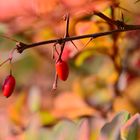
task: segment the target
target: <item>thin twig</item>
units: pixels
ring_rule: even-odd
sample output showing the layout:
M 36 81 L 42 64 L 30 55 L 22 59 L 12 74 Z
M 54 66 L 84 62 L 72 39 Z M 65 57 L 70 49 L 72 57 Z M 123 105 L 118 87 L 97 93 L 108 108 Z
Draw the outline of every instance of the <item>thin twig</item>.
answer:
M 0 68 L 2 66 L 9 61 L 10 61 L 10 58 L 9 58 L 5 60 L 0 64 Z
M 10 61 L 10 64 L 11 66 L 11 62 L 13 58 L 13 55 L 14 51 L 18 48 L 13 48 L 9 54 L 9 57 L 0 64 L 0 68 L 2 66 L 9 61 Z
M 111 24 L 116 25 L 116 21 L 114 20 L 113 20 L 102 13 L 97 11 L 94 11 L 94 15 L 96 15 L 101 18 L 105 20 L 106 21 Z
M 9 59 L 12 60 L 13 59 L 13 55 L 15 51 L 17 48 L 16 47 L 12 49 L 9 55 Z
M 58 77 L 57 73 L 55 73 L 55 77 L 53 85 L 52 90 L 56 90 L 57 89 Z
M 12 38 L 5 35 L 0 35 L 0 37 L 7 39 L 14 42 L 19 42 L 17 40 Z
M 126 25 L 124 29 L 118 29 L 110 31 L 98 33 L 93 34 L 89 34 L 77 36 L 73 36 L 69 37 L 56 39 L 43 41 L 35 43 L 29 44 L 22 43 L 22 45 L 18 45 L 17 50 L 19 53 L 22 53 L 24 50 L 35 47 L 42 45 L 56 43 L 56 42 L 61 44 L 68 41 L 74 40 L 78 40 L 86 38 L 96 38 L 108 35 L 115 34 L 113 33 L 125 32 L 135 30 L 140 30 L 140 25 Z

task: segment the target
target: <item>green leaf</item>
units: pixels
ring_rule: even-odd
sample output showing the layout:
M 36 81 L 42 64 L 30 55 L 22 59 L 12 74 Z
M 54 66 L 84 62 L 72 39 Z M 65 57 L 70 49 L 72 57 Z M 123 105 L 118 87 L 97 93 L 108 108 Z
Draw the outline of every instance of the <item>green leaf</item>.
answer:
M 64 120 L 60 122 L 53 128 L 55 129 L 53 129 L 56 140 L 75 140 L 75 138 L 77 130 L 77 125 L 73 122 L 69 120 Z
M 139 140 L 138 135 L 140 131 L 140 123 L 139 125 L 140 115 L 138 114 L 135 115 L 128 120 L 127 123 L 123 126 L 121 130 L 121 134 L 122 140 L 138 140 L 138 138 Z
M 75 57 L 74 62 L 74 67 L 76 68 L 76 72 L 79 72 L 76 74 L 81 74 L 81 73 L 85 75 L 95 74 L 99 72 L 97 71 L 100 71 L 100 69 L 102 69 L 105 63 L 108 63 L 109 67 L 111 67 L 110 69 L 112 70 L 112 64 L 109 57 L 105 54 L 100 52 L 99 49 L 98 49 L 94 47 L 94 49 L 90 49 L 86 50 L 83 52 L 81 52 Z
M 105 124 L 101 130 L 101 139 L 112 140 L 121 140 L 120 134 L 120 130 L 121 128 L 126 122 L 130 117 L 130 114 L 127 112 L 121 112 L 115 116 L 111 122 Z
M 33 85 L 30 89 L 28 99 L 28 105 L 31 112 L 35 112 L 39 110 L 40 109 L 41 101 L 41 93 L 40 95 L 41 92 L 39 88 L 40 87 L 34 86 Z
M 47 111 L 41 111 L 39 115 L 40 115 L 40 120 L 42 124 L 43 125 L 47 125 L 54 124 L 56 122 L 56 118 L 50 113 Z

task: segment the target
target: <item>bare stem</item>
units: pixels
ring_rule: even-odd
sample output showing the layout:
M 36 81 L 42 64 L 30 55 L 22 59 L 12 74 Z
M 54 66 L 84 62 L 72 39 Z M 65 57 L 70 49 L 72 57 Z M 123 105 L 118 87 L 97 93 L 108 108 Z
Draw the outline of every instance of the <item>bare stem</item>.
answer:
M 84 35 L 76 36 L 69 37 L 56 39 L 43 41 L 35 43 L 29 44 L 28 45 L 23 43 L 21 43 L 22 45 L 19 44 L 17 48 L 18 52 L 21 53 L 25 50 L 31 48 L 36 47 L 42 45 L 56 43 L 62 44 L 62 43 L 73 40 L 77 40 L 87 38 L 96 38 L 108 35 L 114 34 L 116 33 L 129 31 L 136 30 L 140 30 L 140 25 L 128 25 L 123 29 L 118 29 L 110 31 L 98 33 L 92 34 L 88 34 Z
M 10 58 L 7 59 L 0 64 L 0 68 L 2 66 L 9 61 L 10 61 Z
M 52 90 L 56 90 L 57 88 L 58 77 L 57 73 L 55 73 L 55 77 L 53 85 Z
M 18 41 L 12 38 L 5 35 L 0 35 L 0 37 L 10 40 L 14 42 L 18 42 Z

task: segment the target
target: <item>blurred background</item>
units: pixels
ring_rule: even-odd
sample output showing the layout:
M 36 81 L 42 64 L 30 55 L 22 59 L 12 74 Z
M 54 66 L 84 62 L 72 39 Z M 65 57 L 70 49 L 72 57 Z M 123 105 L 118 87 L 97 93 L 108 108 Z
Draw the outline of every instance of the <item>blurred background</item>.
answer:
M 75 48 L 71 42 L 67 42 L 62 56 L 63 60 L 68 62 L 70 70 L 68 80 L 64 82 L 59 80 L 57 90 L 52 92 L 52 87 L 55 75 L 55 62 L 52 58 L 52 52 L 53 44 L 45 45 L 40 46 L 26 50 L 21 54 L 14 52 L 12 67 L 12 73 L 16 80 L 16 88 L 9 98 L 4 97 L 1 90 L 0 95 L 0 140 L 74 140 L 98 140 L 101 127 L 105 124 L 105 122 L 114 116 L 114 114 L 123 110 L 127 110 L 130 114 L 134 114 L 140 112 L 140 64 L 140 31 L 132 31 L 130 32 L 120 33 L 115 36 L 111 35 L 94 39 L 85 47 L 89 39 L 76 40 L 74 42 L 78 49 Z M 41 41 L 63 37 L 65 33 L 65 24 L 64 17 L 66 13 L 70 13 L 70 21 L 69 36 L 75 36 L 108 31 L 112 28 L 106 21 L 92 14 L 94 10 L 102 12 L 110 18 L 114 10 L 114 20 L 123 20 L 128 24 L 140 24 L 140 2 L 135 3 L 135 0 L 76 0 L 6 0 L 8 1 L 0 0 L 0 35 L 4 35 L 28 44 Z M 0 61 L 1 63 L 8 58 L 10 52 L 17 44 L 13 41 L 0 36 Z M 9 73 L 10 67 L 8 63 L 0 67 L 0 86 Z M 61 47 L 57 45 L 58 51 Z

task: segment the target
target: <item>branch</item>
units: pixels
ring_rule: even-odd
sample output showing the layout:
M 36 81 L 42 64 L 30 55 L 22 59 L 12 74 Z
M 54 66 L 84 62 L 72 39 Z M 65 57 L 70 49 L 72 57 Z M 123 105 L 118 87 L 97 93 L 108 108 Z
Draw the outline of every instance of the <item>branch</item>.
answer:
M 135 4 L 139 2 L 140 2 L 140 0 L 137 0 L 136 2 L 135 0 Z
M 94 15 L 96 15 L 103 19 L 108 23 L 114 25 L 119 29 L 127 29 L 138 28 L 136 26 L 138 25 L 128 25 L 123 22 L 125 21 L 115 20 L 114 20 L 108 17 L 102 13 L 97 11 L 96 12 L 95 10 Z M 140 26 L 139 24 L 138 26 Z
M 112 34 L 120 32 L 123 32 L 135 30 L 140 30 L 140 25 L 125 25 L 124 28 L 114 30 L 110 31 L 104 32 L 99 33 L 91 34 L 76 36 L 61 38 L 57 39 L 49 40 L 38 42 L 37 43 L 27 44 L 20 42 L 17 44 L 17 51 L 20 53 L 22 53 L 24 50 L 35 47 L 42 45 L 56 43 L 61 44 L 68 41 L 77 40 L 87 38 L 94 38 L 92 39 L 96 38 Z

